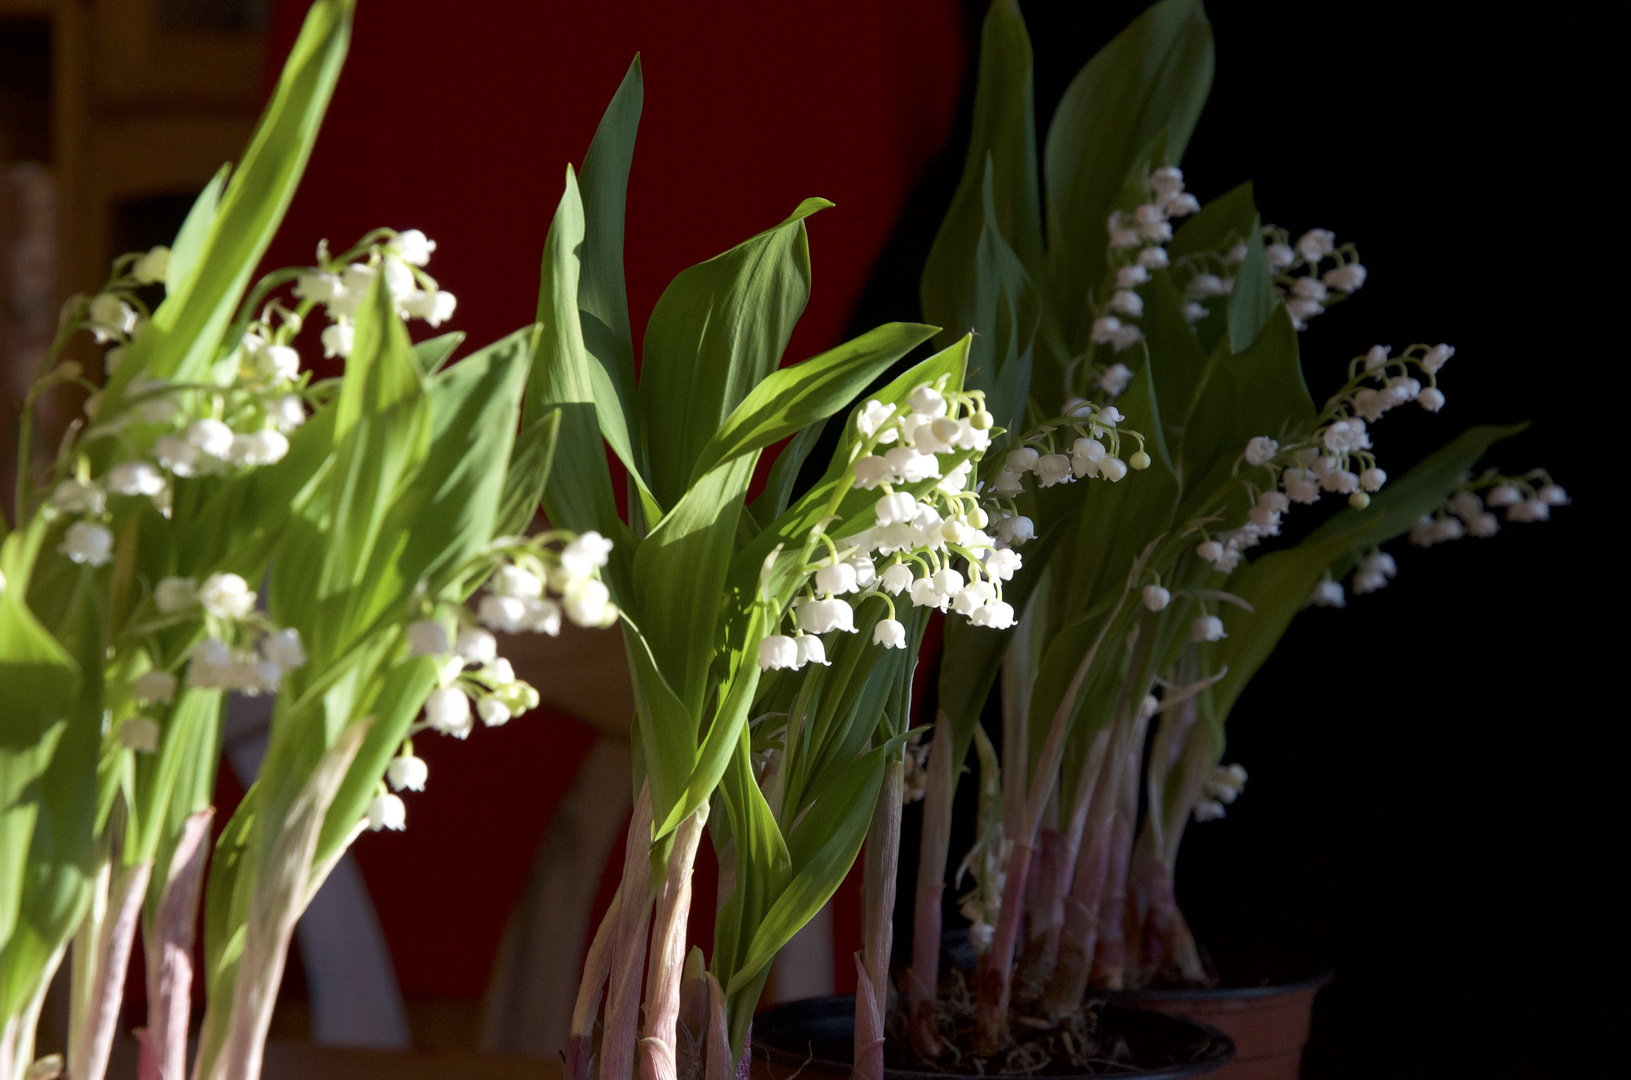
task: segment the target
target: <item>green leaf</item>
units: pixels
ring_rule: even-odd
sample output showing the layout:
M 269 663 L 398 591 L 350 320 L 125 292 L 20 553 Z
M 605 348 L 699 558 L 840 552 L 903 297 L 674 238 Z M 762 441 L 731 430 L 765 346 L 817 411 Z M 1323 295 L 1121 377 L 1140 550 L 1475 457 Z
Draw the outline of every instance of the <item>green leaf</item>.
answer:
M 1032 80 L 1032 51 L 1025 25 L 1016 0 L 993 0 L 983 21 L 969 149 L 957 190 L 932 244 L 921 282 L 921 305 L 925 319 L 946 328 L 941 344 L 948 345 L 970 327 L 981 249 L 997 241 L 1034 274 L 1043 268 L 1043 252 Z
M 701 264 L 682 271 L 661 295 L 649 319 L 644 345 L 639 400 L 644 445 L 651 469 L 651 489 L 660 503 L 671 506 L 681 498 L 709 440 L 750 391 L 777 368 L 793 328 L 808 299 L 810 284 L 809 254 L 804 218 L 832 204 L 822 199 L 806 199 L 785 222 Z
M 1246 242 L 1259 217 L 1253 196 L 1253 185 L 1249 181 L 1210 201 L 1178 228 L 1173 239 L 1167 246 L 1169 255 L 1173 261 L 1202 252 L 1223 252 L 1236 243 Z
M 348 48 L 354 0 L 319 0 L 310 7 L 302 29 L 241 162 L 223 191 L 207 238 L 195 259 L 197 270 L 155 310 L 152 320 L 128 348 L 128 354 L 103 393 L 116 405 L 130 379 L 142 374 L 195 382 L 214 361 L 223 336 L 250 279 L 284 215 L 304 169 Z M 183 270 L 189 268 L 184 251 Z
M 1254 217 L 1246 246 L 1246 257 L 1239 267 L 1228 302 L 1228 335 L 1231 352 L 1238 354 L 1247 350 L 1256 339 L 1280 303 L 1275 291 L 1258 221 Z
M 494 529 L 495 536 L 512 536 L 522 534 L 533 519 L 543 495 L 551 469 L 560 423 L 561 411 L 552 409 L 520 432 L 512 449 Z
M 1146 10 L 1083 67 L 1064 92 L 1049 129 L 1044 154 L 1049 266 L 1057 306 L 1070 341 L 1085 340 L 1084 328 L 1092 313 L 1082 301 L 1104 276 L 1106 264 L 1108 214 L 1116 207 L 1131 165 L 1165 132 L 1165 163 L 1178 163 L 1210 90 L 1214 64 L 1211 29 L 1199 0 L 1162 0 Z
M 453 332 L 416 343 L 413 347 L 413 351 L 422 373 L 427 379 L 446 363 L 465 339 L 466 335 L 462 332 Z
M 629 536 L 616 508 L 597 409 L 605 406 L 596 389 L 593 371 L 598 369 L 587 353 L 582 337 L 578 304 L 581 246 L 584 241 L 583 209 L 572 169 L 568 166 L 564 191 L 548 235 L 542 263 L 538 318 L 541 328 L 527 390 L 522 424 L 530 426 L 547 411 L 559 406 L 561 417 L 556 446 L 556 464 L 544 493 L 544 509 L 553 524 L 579 533 L 595 529 L 615 542 L 606 578 L 619 604 L 627 607 L 632 600 L 629 579 Z
M 1250 348 L 1235 354 L 1224 341 L 1213 352 L 1180 452 L 1186 497 L 1178 515 L 1184 522 L 1215 511 L 1220 493 L 1234 494 L 1240 486 L 1232 482 L 1235 463 L 1253 436 L 1270 436 L 1283 441 L 1311 430 L 1317 414 L 1301 374 L 1296 331 L 1282 308 L 1273 314 Z
M 584 160 L 579 183 L 585 221 L 577 295 L 584 347 L 600 369 L 591 373 L 595 383 L 597 411 L 607 438 L 642 486 L 648 469 L 640 446 L 630 440 L 638 425 L 635 411 L 636 376 L 623 266 L 626 189 L 643 101 L 643 77 L 638 53 L 606 110 Z
M 889 322 L 826 352 L 796 365 L 772 371 L 749 391 L 701 450 L 690 482 L 695 485 L 708 471 L 739 456 L 762 449 L 844 408 L 882 372 L 935 333 L 935 327 Z
M 218 212 L 221 195 L 231 170 L 230 165 L 223 165 L 200 193 L 189 212 L 172 244 L 166 271 L 165 295 L 184 292 L 191 284 L 206 243 L 212 231 Z
M 30 528 L 11 533 L 0 545 L 0 571 L 7 584 L 0 592 L 0 685 L 4 686 L 5 705 L 0 712 L 0 948 L 4 947 L 16 927 L 25 879 L 24 870 L 43 795 L 40 783 L 69 724 L 63 705 L 75 697 L 78 674 L 76 662 L 36 619 L 25 603 L 34 561 L 47 527 L 38 515 Z
M 1143 323 L 1146 332 L 1149 361 L 1157 398 L 1161 404 L 1162 436 L 1169 447 L 1180 445 L 1207 371 L 1208 356 L 1182 312 L 1183 300 L 1165 270 L 1156 272 L 1143 292 L 1146 303 L 1146 316 Z
M 997 218 L 994 196 L 994 168 L 988 161 L 983 192 L 985 220 L 976 249 L 974 285 L 967 314 L 974 333 L 971 343 L 966 388 L 985 392 L 987 406 L 998 426 L 1016 432 L 1022 429 L 1031 383 L 1032 349 L 1041 321 L 1040 297 L 1021 259 L 1003 238 Z
M 795 484 L 803 464 L 825 429 L 825 422 L 813 422 L 798 432 L 776 457 L 762 492 L 748 507 L 749 514 L 761 529 L 769 524 L 786 511 Z

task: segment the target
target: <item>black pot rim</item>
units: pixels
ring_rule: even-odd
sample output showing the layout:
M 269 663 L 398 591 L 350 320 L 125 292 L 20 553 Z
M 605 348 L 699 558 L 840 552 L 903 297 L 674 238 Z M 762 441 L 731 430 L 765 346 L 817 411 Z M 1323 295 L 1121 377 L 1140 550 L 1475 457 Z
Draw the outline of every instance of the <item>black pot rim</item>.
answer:
M 1335 976 L 1334 969 L 1328 967 L 1305 979 L 1263 986 L 1172 989 L 1151 989 L 1112 991 L 1109 995 L 1111 1001 L 1132 1004 L 1140 1002 L 1169 1003 L 1192 1001 L 1256 1000 L 1270 997 L 1320 989 L 1331 982 Z
M 1192 1061 L 1155 1069 L 1093 1076 L 1086 1074 L 1059 1074 L 1042 1077 L 1035 1080 L 1103 1080 L 1109 1076 L 1126 1077 L 1130 1080 L 1186 1080 L 1216 1071 L 1234 1060 L 1235 1049 L 1232 1039 L 1225 1033 L 1211 1026 L 1187 1017 L 1167 1016 L 1167 1018 L 1204 1032 L 1211 1043 L 1202 1056 Z M 796 1067 L 811 1063 L 849 1069 L 851 1062 L 819 1058 L 786 1050 L 756 1038 L 752 1044 L 753 1051 L 780 1065 Z M 793 1006 L 816 1007 L 842 1005 L 853 1011 L 854 995 L 836 995 L 785 1003 L 775 1006 L 756 1017 L 756 1025 L 767 1015 Z M 885 1080 L 964 1080 L 961 1074 L 885 1068 Z M 1112 1001 L 1108 1007 L 1119 1011 L 1136 1011 Z M 993 1078 L 1010 1076 L 1003 1073 L 991 1073 Z

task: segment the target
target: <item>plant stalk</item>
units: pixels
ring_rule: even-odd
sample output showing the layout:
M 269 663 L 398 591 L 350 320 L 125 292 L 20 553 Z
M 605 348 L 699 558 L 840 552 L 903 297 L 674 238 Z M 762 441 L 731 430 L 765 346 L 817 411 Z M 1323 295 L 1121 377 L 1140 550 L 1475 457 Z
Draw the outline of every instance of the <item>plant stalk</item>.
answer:
M 956 775 L 962 764 L 956 757 L 955 740 L 948 715 L 942 710 L 938 714 L 926 769 L 924 805 L 914 907 L 913 952 L 908 984 L 912 1042 L 919 1053 L 933 1060 L 942 1050 L 935 1019 L 945 883 Z
M 148 1023 L 142 1038 L 144 1051 L 139 1060 L 139 1080 L 185 1080 L 188 1029 L 190 1017 L 194 937 L 214 808 L 206 808 L 187 817 L 171 857 L 166 881 L 151 925 L 144 938 L 148 988 Z
M 586 957 L 583 976 L 575 1003 L 571 1028 L 564 1054 L 563 1073 L 565 1080 L 589 1080 L 593 1069 L 593 1027 L 610 970 L 612 933 L 617 920 L 622 897 L 622 887 L 620 884 L 594 935 Z
M 625 843 L 622 890 L 610 958 L 609 984 L 598 1072 L 599 1080 L 630 1080 L 634 1066 L 640 996 L 651 902 L 650 889 L 650 851 L 653 812 L 648 782 L 643 784 L 635 803 Z
M 897 889 L 904 769 L 903 760 L 891 759 L 886 762 L 884 777 L 866 842 L 863 875 L 863 950 L 855 955 L 858 975 L 854 1024 L 854 1080 L 883 1080 L 885 1023 L 888 998 L 888 976 L 892 947 L 892 925 Z
M 109 885 L 103 919 L 87 918 L 73 944 L 76 955 L 85 950 L 88 964 L 75 957 L 74 975 L 87 978 L 83 999 L 76 993 L 72 1020 L 68 1059 L 69 1075 L 76 1080 L 102 1080 L 106 1072 L 112 1045 L 117 1030 L 129 959 L 153 863 L 144 861 L 119 869 Z
M 710 808 L 705 801 L 677 826 L 653 926 L 646 1007 L 646 1033 L 639 1043 L 641 1080 L 677 1080 L 676 1028 L 679 1011 L 681 982 L 686 958 L 686 929 L 692 890 L 693 864 Z

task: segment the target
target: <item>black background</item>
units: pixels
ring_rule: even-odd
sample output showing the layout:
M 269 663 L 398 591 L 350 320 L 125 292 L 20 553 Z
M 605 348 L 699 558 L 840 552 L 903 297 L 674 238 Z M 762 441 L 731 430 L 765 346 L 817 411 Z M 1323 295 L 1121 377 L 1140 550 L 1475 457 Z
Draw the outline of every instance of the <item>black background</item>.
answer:
M 1374 434 L 1383 463 L 1394 475 L 1469 424 L 1529 420 L 1535 426 L 1485 459 L 1511 473 L 1546 465 L 1575 499 L 1545 524 L 1505 526 L 1497 537 L 1420 549 L 1394 544 L 1401 572 L 1392 586 L 1338 611 L 1305 611 L 1233 710 L 1226 760 L 1244 763 L 1252 779 L 1226 820 L 1190 829 L 1179 866 L 1178 897 L 1198 933 L 1261 935 L 1310 949 L 1337 970 L 1318 1000 L 1304 1073 L 1307 1078 L 1631 1077 L 1631 895 L 1623 883 L 1631 758 L 1624 703 L 1627 546 L 1617 533 L 1621 496 L 1628 247 L 1626 175 L 1626 6 L 1608 3 L 1310 3 L 1208 0 L 1217 44 L 1217 74 L 1209 103 L 1183 161 L 1189 186 L 1203 202 L 1250 178 L 1265 219 L 1297 233 L 1318 225 L 1357 243 L 1372 276 L 1356 300 L 1320 318 L 1302 338 L 1304 371 L 1318 401 L 1338 385 L 1347 360 L 1375 343 L 1452 342 L 1459 352 L 1439 377 L 1449 403 L 1436 418 L 1409 407 L 1390 414 Z M 917 189 L 853 322 L 856 331 L 916 309 L 916 280 L 966 153 L 969 87 L 958 133 Z M 1035 50 L 1039 125 L 1083 62 L 1147 4 L 1039 0 L 1022 4 Z M 910 882 L 916 859 L 916 812 L 906 819 L 897 943 L 910 942 Z M 967 4 L 972 41 L 985 5 Z

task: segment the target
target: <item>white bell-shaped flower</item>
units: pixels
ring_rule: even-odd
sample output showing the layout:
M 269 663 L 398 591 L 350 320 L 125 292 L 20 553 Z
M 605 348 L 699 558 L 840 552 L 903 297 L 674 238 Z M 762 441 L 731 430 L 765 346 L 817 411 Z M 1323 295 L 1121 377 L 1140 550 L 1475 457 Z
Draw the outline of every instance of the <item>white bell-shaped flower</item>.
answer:
M 512 718 L 513 714 L 507 704 L 495 696 L 486 696 L 478 700 L 476 707 L 478 714 L 486 727 L 502 726 Z
M 298 629 L 289 626 L 265 637 L 260 644 L 260 652 L 265 661 L 274 664 L 283 671 L 296 670 L 305 665 L 307 659 Z
M 56 548 L 74 561 L 89 566 L 105 566 L 113 560 L 113 534 L 105 527 L 94 522 L 74 522 L 62 536 L 62 542 Z
M 760 643 L 758 650 L 758 662 L 761 669 L 770 670 L 794 669 L 797 665 L 798 650 L 793 638 L 785 635 L 766 636 Z
M 167 671 L 154 669 L 144 673 L 131 683 L 131 694 L 139 701 L 158 703 L 169 703 L 173 700 L 177 685 L 176 676 Z
M 234 573 L 215 573 L 205 579 L 198 591 L 199 600 L 209 614 L 222 619 L 241 619 L 254 609 L 256 596 L 242 577 Z
M 810 663 L 814 663 L 823 666 L 830 666 L 830 662 L 827 660 L 822 639 L 812 634 L 805 634 L 797 637 L 795 643 L 797 651 L 796 666 L 801 668 Z
M 1164 587 L 1154 584 L 1143 586 L 1141 594 L 1143 604 L 1149 612 L 1158 612 L 1164 610 L 1169 604 L 1171 600 L 1171 592 Z
M 886 648 L 904 648 L 906 643 L 905 626 L 894 618 L 886 618 L 881 620 L 875 625 L 872 640 L 873 644 L 880 645 Z
M 406 816 L 405 805 L 398 795 L 386 793 L 376 796 L 370 803 L 366 812 L 366 819 L 369 829 L 376 832 L 385 829 L 400 831 L 405 828 Z
M 449 653 L 450 647 L 447 632 L 441 624 L 433 620 L 418 620 L 408 626 L 406 634 L 412 656 L 439 656 Z
M 856 591 L 858 584 L 855 567 L 847 563 L 837 563 L 820 568 L 815 575 L 815 587 L 817 592 L 841 595 Z
M 425 762 L 407 750 L 402 755 L 392 760 L 387 768 L 386 777 L 392 789 L 396 791 L 406 790 L 423 791 L 428 777 L 428 767 Z
M 469 698 L 459 687 L 441 687 L 430 692 L 425 704 L 426 718 L 430 726 L 437 731 L 463 739 L 468 735 L 473 725 Z
M 1213 642 L 1227 638 L 1221 618 L 1211 615 L 1197 617 L 1192 623 L 1191 640 L 1198 642 Z
M 168 484 L 162 473 L 150 463 L 145 461 L 122 462 L 112 468 L 105 479 L 107 490 L 115 494 L 135 496 L 154 496 L 163 491 Z
M 836 629 L 852 633 L 856 630 L 853 620 L 853 609 L 844 601 L 834 598 L 805 601 L 796 608 L 796 620 L 800 628 L 809 634 L 822 634 Z

